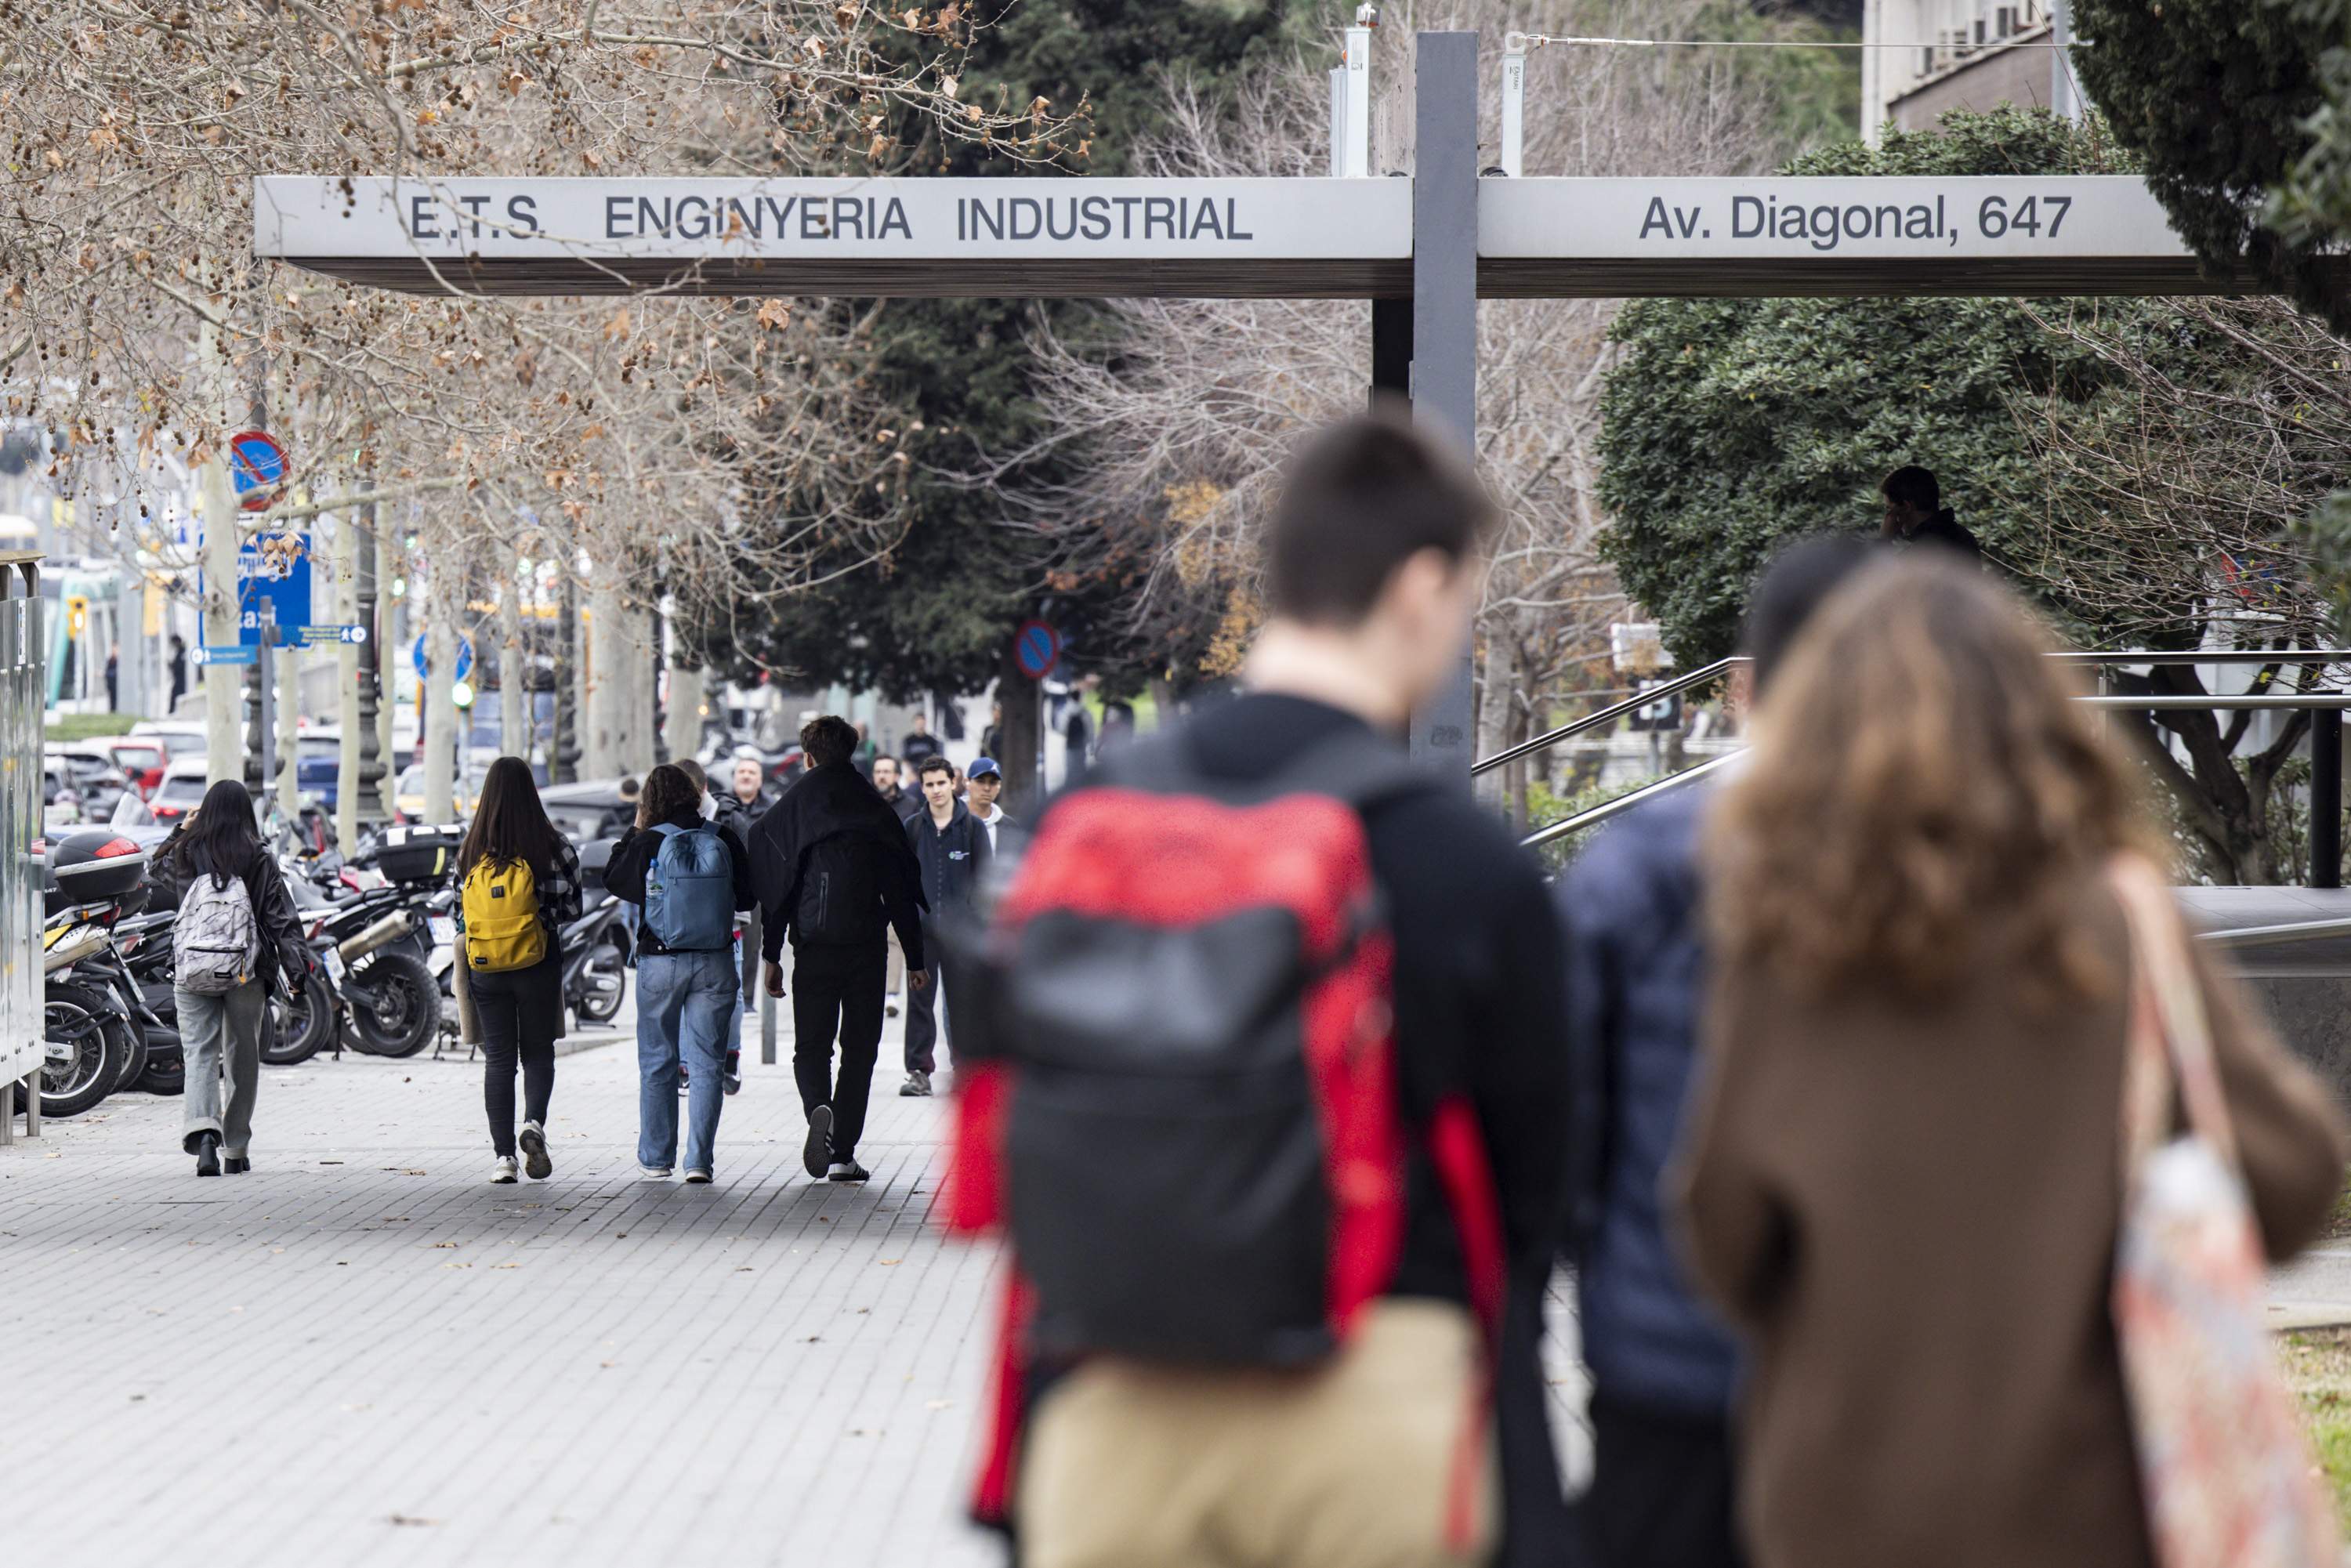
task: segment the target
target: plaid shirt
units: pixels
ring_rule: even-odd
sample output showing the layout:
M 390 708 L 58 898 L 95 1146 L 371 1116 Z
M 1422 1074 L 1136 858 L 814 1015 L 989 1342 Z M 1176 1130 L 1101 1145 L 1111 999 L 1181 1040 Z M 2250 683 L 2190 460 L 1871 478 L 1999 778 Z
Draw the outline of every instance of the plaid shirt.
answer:
M 558 834 L 552 864 L 543 880 L 533 873 L 540 916 L 551 935 L 559 935 L 562 925 L 578 918 L 582 911 L 581 875 L 577 852 L 569 839 Z M 452 908 L 456 931 L 462 936 L 464 929 L 463 901 L 463 874 L 453 869 L 450 886 L 458 893 Z

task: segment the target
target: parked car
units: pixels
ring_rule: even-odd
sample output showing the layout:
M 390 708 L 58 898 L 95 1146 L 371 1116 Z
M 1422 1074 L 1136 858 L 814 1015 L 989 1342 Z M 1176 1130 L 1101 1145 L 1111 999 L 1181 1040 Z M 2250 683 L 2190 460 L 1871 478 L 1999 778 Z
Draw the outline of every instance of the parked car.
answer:
M 399 776 L 394 789 L 393 821 L 410 824 L 422 821 L 425 803 L 425 770 L 421 762 L 403 770 Z M 485 770 L 477 766 L 469 766 L 455 781 L 452 799 L 454 815 L 460 820 L 471 819 L 482 789 Z
M 52 745 L 45 747 L 45 765 L 57 767 L 64 774 L 66 787 L 76 795 L 88 821 L 103 821 L 110 818 L 117 802 L 132 786 L 107 752 L 81 742 Z
M 169 754 L 159 737 L 123 737 L 91 738 L 74 743 L 72 747 L 104 756 L 122 773 L 142 800 L 160 784 Z
M 178 823 L 187 812 L 200 804 L 206 789 L 208 771 L 205 758 L 200 754 L 173 759 L 166 765 L 163 779 L 148 803 L 156 819 L 168 827 Z

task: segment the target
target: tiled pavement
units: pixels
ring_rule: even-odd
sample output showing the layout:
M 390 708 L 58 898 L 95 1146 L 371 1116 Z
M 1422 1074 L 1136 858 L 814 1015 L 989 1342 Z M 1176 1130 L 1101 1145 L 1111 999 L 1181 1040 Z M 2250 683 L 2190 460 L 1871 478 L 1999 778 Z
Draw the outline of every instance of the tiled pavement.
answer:
M 944 1103 L 897 1100 L 887 1045 L 862 1156 L 876 1178 L 862 1189 L 810 1183 L 797 1162 L 801 1122 L 786 1066 L 758 1070 L 725 1113 L 717 1185 L 647 1182 L 634 1170 L 634 1051 L 625 1044 L 566 1056 L 558 1066 L 550 1182 L 491 1187 L 476 1069 L 461 1061 L 343 1059 L 264 1072 L 251 1176 L 199 1181 L 177 1146 L 178 1103 L 130 1094 L 0 1153 L 0 1561 L 77 1565 L 195 1562 L 266 1565 L 767 1563 L 957 1567 L 1001 1558 L 958 1518 L 994 1302 L 992 1251 L 943 1240 L 925 1224 L 942 1171 L 935 1134 Z

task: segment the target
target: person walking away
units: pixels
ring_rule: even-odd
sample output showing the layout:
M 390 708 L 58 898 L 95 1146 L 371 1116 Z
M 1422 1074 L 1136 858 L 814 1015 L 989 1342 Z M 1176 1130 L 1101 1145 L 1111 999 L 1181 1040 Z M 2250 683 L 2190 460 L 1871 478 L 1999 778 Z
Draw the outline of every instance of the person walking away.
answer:
M 1589 1377 L 1594 1474 L 1576 1510 L 1590 1560 L 1600 1568 L 1735 1568 L 1743 1562 L 1735 1530 L 1732 1406 L 1738 1371 L 1734 1339 L 1687 1279 L 1668 1239 L 1659 1195 L 1698 1051 L 1704 950 L 1698 855 L 1700 827 L 1716 791 L 1702 784 L 1665 795 L 1611 823 L 1573 863 L 1555 902 L 1567 938 L 1570 1055 L 1576 1083 L 1568 1240 L 1563 1251 L 1575 1269 L 1580 1346 Z M 1839 538 L 1796 545 L 1773 562 L 1754 589 L 1744 633 L 1753 692 L 1767 690 L 1797 632 L 1825 598 L 1875 556 L 1863 541 Z
M 103 673 L 104 683 L 107 695 L 108 713 L 119 712 L 119 684 L 120 653 L 119 644 L 110 644 Z
M 990 756 L 977 757 L 967 771 L 966 803 L 975 820 L 986 829 L 991 857 L 1002 854 L 1007 848 L 1002 831 L 1018 827 L 998 803 L 1004 784 L 999 765 Z
M 905 830 L 871 781 L 851 765 L 855 734 L 839 716 L 820 716 L 803 726 L 799 739 L 810 768 L 758 822 L 753 837 L 754 884 L 760 906 L 765 986 L 771 996 L 785 995 L 781 952 L 788 939 L 793 949 L 794 1074 L 808 1124 L 802 1160 L 809 1176 L 842 1183 L 870 1179 L 857 1159 L 883 1030 L 886 928 L 895 933 L 905 955 L 910 987 L 918 994 L 927 983 L 920 869 Z
M 183 1150 L 194 1155 L 199 1177 L 250 1171 L 249 1148 L 258 1082 L 260 1038 L 270 988 L 299 984 L 311 964 L 284 875 L 261 841 L 251 796 L 239 779 L 222 779 L 211 785 L 171 855 L 182 892 L 172 933 L 174 1003 L 185 1056 Z
M 944 755 L 944 744 L 928 731 L 926 714 L 918 710 L 910 716 L 908 733 L 899 748 L 904 766 L 908 768 L 918 769 L 922 762 L 932 757 Z
M 931 757 L 923 762 L 920 774 L 926 810 L 908 824 L 907 831 L 920 864 L 925 915 L 924 948 L 938 984 L 916 989 L 910 998 L 904 1051 L 905 1076 L 899 1092 L 902 1097 L 930 1096 L 938 1048 L 945 1035 L 941 998 L 948 958 L 939 928 L 946 922 L 972 919 L 977 911 L 980 882 L 991 852 L 990 833 L 955 794 L 956 769 L 944 757 Z
M 738 850 L 737 863 L 745 867 L 744 886 L 748 887 L 747 838 L 754 818 L 742 810 L 739 800 L 731 789 L 724 795 L 712 791 L 707 775 L 698 761 L 687 757 L 676 764 L 701 793 L 701 813 L 704 821 L 722 827 L 733 835 L 727 841 Z M 749 993 L 745 973 L 744 923 L 740 916 L 751 907 L 748 904 L 736 911 L 729 956 L 737 976 L 737 1003 L 729 1013 L 721 1085 L 727 1095 L 738 1094 L 741 1089 L 740 1059 L 743 1000 Z M 688 1074 L 681 1064 L 680 1092 L 688 1090 Z
M 1248 660 L 1249 694 L 1137 743 L 1102 765 L 1110 788 L 1061 797 L 1041 819 L 988 935 L 1002 965 L 958 970 L 960 1160 L 947 1186 L 949 1224 L 966 1233 L 1009 1216 L 1018 1325 L 999 1348 L 999 1414 L 975 1511 L 1017 1529 L 1031 1568 L 1213 1563 L 1241 1568 L 1413 1568 L 1487 1563 L 1497 1540 L 1496 1469 L 1508 1518 L 1503 1563 L 1554 1550 L 1567 1524 L 1547 1429 L 1536 1324 L 1562 1211 L 1569 1108 L 1558 925 L 1537 871 L 1499 822 L 1405 756 L 1409 715 L 1450 681 L 1481 589 L 1483 544 L 1496 513 L 1462 463 L 1402 418 L 1383 413 L 1322 432 L 1294 459 L 1265 541 L 1270 615 Z
M 1749 1358 L 1740 1457 L 1740 1510 L 1748 1549 L 1761 1568 L 2149 1565 L 2154 1554 L 2115 1316 L 2127 1046 L 2143 1000 L 2176 986 L 2201 1004 L 2243 1187 L 2270 1259 L 2283 1260 L 2317 1234 L 2343 1182 L 2345 1148 L 2330 1103 L 2199 944 L 2135 941 L 2123 896 L 2159 881 L 2168 840 L 2138 796 L 2138 771 L 2078 700 L 2085 691 L 2013 595 L 1985 575 L 1930 555 L 1876 563 L 1823 607 L 1765 694 L 1751 764 L 1723 793 L 1703 839 L 1711 974 L 1700 1081 L 1674 1185 L 1695 1277 L 1741 1333 Z
M 1918 465 L 1907 465 L 1891 472 L 1880 485 L 1886 505 L 1881 525 L 1881 540 L 1896 544 L 1933 544 L 1957 552 L 1973 563 L 1982 561 L 1981 547 L 1971 532 L 1957 521 L 1954 511 L 1941 507 L 1938 483 L 1933 473 Z
M 169 638 L 170 655 L 168 662 L 170 694 L 166 711 L 167 715 L 175 714 L 181 699 L 186 695 L 188 687 L 188 661 L 185 640 L 176 632 Z
M 752 898 L 748 849 L 730 829 L 705 820 L 704 794 L 680 765 L 663 764 L 648 772 L 640 799 L 638 825 L 615 845 L 606 871 L 606 886 L 617 898 L 640 906 L 638 1025 L 640 1082 L 639 1166 L 644 1176 L 665 1180 L 678 1159 L 677 1099 L 681 1062 L 690 1069 L 684 1159 L 686 1183 L 705 1185 L 715 1177 L 715 1143 L 725 1091 L 725 1061 L 738 980 L 733 956 L 736 910 Z
M 513 1185 L 519 1171 L 542 1181 L 553 1173 L 546 1130 L 564 1019 L 562 928 L 582 913 L 581 879 L 576 851 L 547 816 L 528 761 L 512 756 L 495 758 L 484 775 L 480 799 L 452 871 L 457 949 L 465 967 L 464 981 L 478 1023 L 484 1068 L 484 1103 L 494 1151 L 492 1184 Z M 518 1069 L 523 1082 L 523 1121 L 517 1130 L 515 1086 Z

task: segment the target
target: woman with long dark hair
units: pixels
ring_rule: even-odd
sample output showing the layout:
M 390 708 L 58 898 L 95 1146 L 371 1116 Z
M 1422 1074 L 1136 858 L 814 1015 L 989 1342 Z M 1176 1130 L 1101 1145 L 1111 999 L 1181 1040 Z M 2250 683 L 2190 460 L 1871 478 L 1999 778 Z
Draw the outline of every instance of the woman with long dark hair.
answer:
M 555 1043 L 563 1032 L 561 927 L 581 912 L 577 852 L 547 817 L 528 762 L 502 756 L 488 768 L 477 808 L 454 867 L 460 962 L 482 1030 L 486 1107 L 496 1156 L 491 1182 L 511 1185 L 517 1177 L 517 1145 L 529 1176 L 543 1180 L 552 1173 L 545 1130 L 555 1071 Z M 524 1119 L 518 1134 L 515 1120 L 515 1082 L 518 1062 L 524 1083 Z
M 172 847 L 172 870 L 181 883 L 180 918 L 174 928 L 174 1005 L 184 1053 L 183 1149 L 195 1155 L 200 1177 L 250 1171 L 249 1144 L 258 1079 L 260 1037 L 269 991 L 290 964 L 309 965 L 291 897 L 277 864 L 263 845 L 251 797 L 242 781 L 224 779 L 213 784 Z
M 2126 1065 L 2162 1059 L 2147 1030 L 2156 996 L 2196 998 L 2195 1039 L 2164 1030 L 2178 1058 L 2214 1065 L 2243 1191 L 2270 1258 L 2287 1257 L 2315 1236 L 2344 1178 L 2337 1120 L 2317 1082 L 2286 1054 L 2234 981 L 2185 933 L 2164 882 L 2165 841 L 2139 800 L 2137 770 L 2078 700 L 2082 687 L 2011 593 L 1938 551 L 1873 566 L 1823 605 L 1760 700 L 1753 757 L 1709 813 L 1705 852 L 1709 940 L 1705 1067 L 1681 1158 L 1687 1252 L 1701 1282 L 1748 1341 L 1740 1481 L 1747 1545 L 1760 1568 L 1961 1564 L 2070 1568 L 2155 1562 L 2114 1301 L 2125 1192 Z

